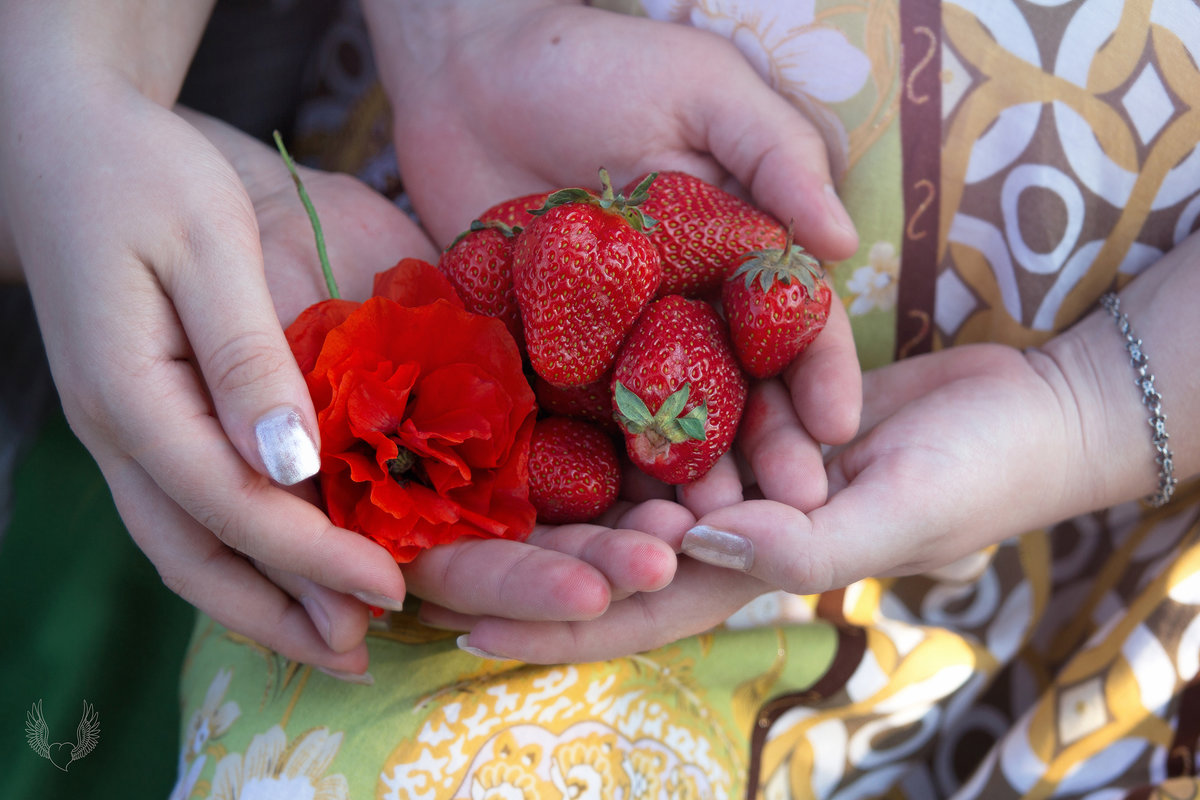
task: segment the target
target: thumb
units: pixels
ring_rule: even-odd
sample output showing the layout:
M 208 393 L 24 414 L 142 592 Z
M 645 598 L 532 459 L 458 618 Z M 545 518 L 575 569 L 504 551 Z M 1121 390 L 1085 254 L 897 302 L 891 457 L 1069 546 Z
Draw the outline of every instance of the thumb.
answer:
M 265 275 L 257 225 L 249 199 L 239 191 L 240 209 L 225 208 L 219 228 L 220 236 L 198 231 L 191 239 L 191 264 L 172 272 L 166 290 L 172 298 L 225 433 L 249 465 L 281 485 L 293 485 L 317 474 L 320 464 L 316 419 L 309 393 L 274 310 Z
M 747 68 L 749 79 L 742 81 L 709 81 L 697 121 L 707 147 L 719 163 L 750 193 L 756 203 L 785 224 L 794 220 L 797 241 L 822 260 L 836 261 L 851 257 L 858 248 L 858 234 L 835 189 L 824 138 L 812 122 Z

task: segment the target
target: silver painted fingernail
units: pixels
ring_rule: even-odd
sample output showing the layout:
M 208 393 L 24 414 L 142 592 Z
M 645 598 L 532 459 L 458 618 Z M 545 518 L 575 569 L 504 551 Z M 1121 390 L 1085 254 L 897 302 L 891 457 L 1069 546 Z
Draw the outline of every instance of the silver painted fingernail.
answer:
M 360 674 L 318 666 L 315 667 L 318 671 L 338 680 L 349 683 L 366 686 L 373 686 L 375 682 L 373 676 L 369 671 Z
M 747 572 L 753 567 L 754 555 L 753 541 L 743 536 L 702 525 L 690 529 L 685 535 L 682 541 L 682 549 L 685 554 L 697 560 L 711 565 Z
M 495 660 L 513 660 L 506 657 L 493 654 L 479 648 L 471 646 L 467 642 L 469 634 L 464 634 L 456 638 L 457 647 L 465 652 L 480 658 Z
M 320 456 L 314 441 L 307 429 L 299 412 L 291 407 L 280 407 L 269 412 L 261 417 L 254 425 L 259 453 L 270 477 L 279 484 L 290 486 L 317 474 L 320 467 Z
M 851 233 L 855 232 L 855 227 L 848 213 L 832 185 L 825 183 L 824 190 L 825 198 L 828 212 L 839 227 Z
M 364 604 L 381 608 L 392 611 L 401 611 L 403 608 L 403 600 L 397 600 L 381 594 L 365 591 L 355 591 L 353 596 Z

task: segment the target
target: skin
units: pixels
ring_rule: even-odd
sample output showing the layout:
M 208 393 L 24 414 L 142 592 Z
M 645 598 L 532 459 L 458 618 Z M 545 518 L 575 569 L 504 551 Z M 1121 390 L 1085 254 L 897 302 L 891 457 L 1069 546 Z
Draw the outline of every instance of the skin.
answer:
M 282 324 L 325 293 L 310 249 L 311 233 L 278 155 L 213 120 L 170 107 L 209 9 L 193 3 L 183 15 L 172 3 L 146 2 L 0 4 L 0 74 L 0 256 L 7 277 L 26 279 L 35 303 L 52 369 L 68 419 L 103 471 L 124 522 L 167 586 L 225 625 L 292 658 L 350 675 L 366 669 L 366 605 L 356 597 L 397 606 L 406 594 L 405 576 L 384 550 L 358 535 L 337 528 L 312 504 L 311 486 L 287 490 L 266 479 L 253 439 L 252 423 L 263 412 L 284 404 L 298 409 L 312 431 L 316 426 L 306 388 L 283 337 Z M 628 530 L 633 546 L 620 533 L 609 537 L 617 549 L 639 546 L 647 565 L 643 570 L 616 569 L 613 584 L 600 571 L 613 557 L 593 540 L 579 547 L 601 567 L 559 552 L 512 559 L 517 578 L 539 568 L 548 578 L 549 596 L 530 604 L 517 582 L 497 583 L 487 602 L 514 617 L 573 619 L 602 612 L 613 593 L 655 589 L 671 578 L 675 554 L 651 534 Z M 328 241 L 345 297 L 365 297 L 374 273 L 392 265 L 400 255 L 434 258 L 437 252 L 421 231 L 384 199 L 351 178 L 306 172 L 309 192 L 326 213 Z M 478 562 L 464 555 L 446 574 Z M 443 599 L 441 584 L 427 589 L 429 596 Z M 413 569 L 417 586 L 432 582 Z
M 311 503 L 311 487 L 287 490 L 268 480 L 253 440 L 253 422 L 270 408 L 294 407 L 315 431 L 313 409 L 282 335 L 282 323 L 324 294 L 309 256 L 296 247 L 309 239 L 292 188 L 275 155 L 214 122 L 171 107 L 210 6 L 194 3 L 184 16 L 162 2 L 0 4 L 0 142 L 0 255 L 28 281 L 68 420 L 101 467 L 131 534 L 172 589 L 224 624 L 293 658 L 347 674 L 366 669 L 364 599 L 396 606 L 410 589 L 454 614 L 498 613 L 516 621 L 553 623 L 603 618 L 614 604 L 664 588 L 676 571 L 675 543 L 696 520 L 693 511 L 656 486 L 632 480 L 626 501 L 599 525 L 538 528 L 528 543 L 498 551 L 494 543 L 470 542 L 433 551 L 401 571 L 379 547 L 331 524 Z M 564 4 L 529 2 L 507 6 L 504 20 L 486 17 L 496 5 L 417 4 L 368 9 L 376 36 L 405 44 L 381 52 L 406 54 L 383 66 L 396 109 L 400 163 L 435 242 L 446 242 L 465 227 L 466 213 L 519 193 L 593 181 L 598 163 L 606 163 L 618 183 L 652 167 L 686 169 L 752 197 L 768 209 L 805 225 L 811 250 L 834 259 L 854 251 L 857 238 L 839 205 L 828 203 L 829 174 L 820 138 L 806 121 L 768 90 L 730 45 L 706 34 Z M 306 174 L 310 193 L 325 215 L 326 232 L 345 297 L 364 296 L 372 274 L 404 255 L 434 258 L 431 243 L 388 204 L 349 178 Z M 813 359 L 796 377 L 833 370 L 812 402 L 795 390 L 808 427 L 831 441 L 845 441 L 857 426 L 860 381 L 847 328 L 826 349 L 828 364 Z M 613 42 L 632 43 L 656 83 L 632 90 L 607 72 Z M 536 84 L 535 115 L 509 114 L 499 97 Z M 565 133 L 612 112 L 615 124 L 564 149 Z M 736 472 L 724 471 L 714 495 L 741 491 Z M 566 118 L 558 112 L 574 96 L 595 101 Z M 433 69 L 429 47 L 442 47 L 447 71 Z M 650 90 L 662 95 L 650 114 L 638 112 Z M 678 79 L 689 70 L 710 70 L 703 84 Z M 535 70 L 556 80 L 530 81 Z M 409 15 L 398 30 L 396 10 Z
M 836 588 L 866 577 L 910 574 L 932 569 L 1023 532 L 1148 495 L 1157 488 L 1157 473 L 1145 409 L 1122 339 L 1109 313 L 1101 308 L 1041 347 L 1025 351 L 993 344 L 958 347 L 888 365 L 864 374 L 865 405 L 859 435 L 827 455 L 828 499 L 790 502 L 763 481 L 747 489 L 745 501 L 705 504 L 704 487 L 691 488 L 699 523 L 752 542 L 753 558 L 745 570 L 726 569 L 682 557 L 673 584 L 657 594 L 630 596 L 594 621 L 533 624 L 486 617 L 439 616 L 439 622 L 471 629 L 470 644 L 495 655 L 549 663 L 565 658 L 602 659 L 656 647 L 715 625 L 756 595 L 777 588 L 806 595 Z M 1200 376 L 1191 346 L 1196 325 L 1190 299 L 1200 290 L 1200 235 L 1194 235 L 1130 283 L 1121 294 L 1122 306 L 1144 343 L 1166 408 L 1176 476 L 1181 482 L 1200 473 L 1200 430 L 1186 422 L 1200 412 Z M 768 383 L 755 388 L 764 417 L 740 442 L 743 457 L 752 463 L 768 457 L 775 436 L 803 436 L 785 391 Z M 813 465 L 773 452 L 781 484 L 813 479 Z M 688 534 L 668 542 L 687 554 Z
M 800 243 L 819 257 L 836 261 L 855 252 L 858 239 L 844 210 L 832 195 L 828 158 L 817 129 L 761 81 L 740 53 L 725 39 L 689 28 L 614 14 L 572 3 L 535 0 L 498 4 L 477 1 L 368 0 L 364 4 L 382 80 L 394 107 L 393 127 L 398 160 L 411 199 L 435 242 L 449 242 L 468 225 L 474 213 L 508 197 L 569 186 L 594 186 L 598 167 L 605 166 L 618 186 L 649 170 L 682 169 L 748 198 L 777 217 L 795 220 Z M 846 443 L 857 431 L 862 400 L 861 376 L 846 314 L 837 302 L 835 314 L 817 343 L 765 391 L 776 394 L 787 424 L 775 425 L 776 443 L 747 448 L 748 467 L 763 476 L 771 496 L 805 510 L 824 501 L 827 490 L 820 445 Z M 735 460 L 730 456 L 700 482 L 677 493 L 643 477 L 625 483 L 631 500 L 676 500 L 637 506 L 631 517 L 610 516 L 600 522 L 643 527 L 677 550 L 692 517 L 743 500 L 743 483 Z M 681 571 L 667 590 L 620 599 L 583 629 L 596 631 L 607 655 L 633 652 L 671 632 L 694 633 L 689 593 L 679 607 L 679 625 L 667 621 L 665 612 L 626 629 L 622 610 L 673 598 L 687 579 Z M 590 658 L 594 650 L 529 641 L 516 621 L 501 653 L 532 660 L 576 660 Z M 428 623 L 466 630 L 475 624 L 473 613 L 458 603 L 425 603 L 420 613 Z M 755 594 L 744 590 L 723 595 L 722 609 L 733 610 Z M 472 632 L 469 644 L 488 649 L 489 626 Z M 704 617 L 706 625 L 720 621 L 721 611 Z M 695 574 L 695 563 L 680 566 Z M 783 479 L 800 472 L 802 480 Z

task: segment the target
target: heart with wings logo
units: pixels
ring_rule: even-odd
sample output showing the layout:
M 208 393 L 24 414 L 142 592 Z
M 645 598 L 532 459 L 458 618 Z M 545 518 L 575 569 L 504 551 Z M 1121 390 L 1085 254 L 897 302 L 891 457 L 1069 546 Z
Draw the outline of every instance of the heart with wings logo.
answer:
M 83 704 L 83 715 L 76 729 L 76 740 L 73 744 L 69 742 L 49 743 L 49 727 L 43 717 L 41 698 L 27 711 L 26 732 L 27 741 L 35 753 L 51 761 L 56 767 L 65 772 L 71 763 L 82 758 L 90 753 L 98 743 L 99 729 L 98 714 L 91 705 L 85 700 Z

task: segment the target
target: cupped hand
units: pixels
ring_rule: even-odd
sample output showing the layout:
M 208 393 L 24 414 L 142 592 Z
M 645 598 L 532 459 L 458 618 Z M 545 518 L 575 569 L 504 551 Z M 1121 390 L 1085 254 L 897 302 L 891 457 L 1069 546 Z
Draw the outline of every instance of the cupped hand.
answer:
M 281 487 L 304 478 L 315 467 L 314 413 L 268 294 L 254 208 L 231 162 L 185 119 L 147 99 L 117 76 L 98 74 L 77 98 L 50 90 L 35 95 L 17 117 L 9 115 L 0 160 L 5 204 L 66 416 L 104 473 L 129 532 L 171 589 L 231 628 L 294 658 L 338 670 L 361 671 L 365 666 L 365 606 L 351 595 L 402 598 L 403 576 L 385 552 L 360 536 L 335 528 L 317 508 Z M 259 440 L 272 430 L 282 439 Z
M 395 144 L 407 191 L 436 240 L 448 241 L 489 205 L 514 196 L 569 185 L 593 186 L 598 166 L 606 166 L 617 186 L 649 170 L 680 169 L 741 193 L 782 220 L 794 220 L 798 242 L 826 261 L 847 258 L 858 246 L 853 227 L 833 192 L 827 154 L 817 128 L 766 84 L 727 39 L 691 27 L 627 16 L 556 0 L 531 0 L 502 4 L 464 0 L 433 4 L 413 2 L 367 2 L 365 8 L 382 80 L 393 102 Z M 819 444 L 841 444 L 856 432 L 861 404 L 861 376 L 846 313 L 835 297 L 831 320 L 814 345 L 778 379 L 753 388 L 743 424 L 749 464 L 766 496 L 807 510 L 825 499 Z M 733 459 L 727 459 L 702 482 L 681 492 L 681 502 L 698 514 L 744 499 Z M 791 410 L 782 419 L 772 398 L 788 396 Z
M 469 645 L 498 656 L 546 663 L 577 658 L 608 658 L 658 646 L 716 625 L 758 594 L 774 589 L 812 595 L 871 576 L 908 574 L 939 567 L 981 548 L 1083 510 L 1067 476 L 1080 459 L 1078 415 L 1053 363 L 1043 356 L 996 345 L 958 347 L 867 372 L 862 434 L 829 454 L 827 502 L 816 491 L 802 507 L 761 497 L 714 507 L 680 536 L 663 539 L 683 552 L 674 582 L 658 593 L 634 595 L 612 605 L 604 615 L 590 622 L 516 622 L 488 617 L 437 616 L 439 623 L 470 629 Z M 793 418 L 793 400 L 779 383 L 758 386 L 763 424 Z M 755 444 L 752 430 L 746 459 L 763 463 L 767 435 Z M 816 465 L 794 465 L 793 472 L 819 482 Z M 736 474 L 731 458 L 726 468 Z
M 746 195 L 782 221 L 795 220 L 798 241 L 823 260 L 848 258 L 858 246 L 853 226 L 834 193 L 824 144 L 814 125 L 766 85 L 728 39 L 692 28 L 584 7 L 576 3 L 533 0 L 499 3 L 478 0 L 382 2 L 364 4 L 381 78 L 394 106 L 394 134 L 401 175 L 424 224 L 438 242 L 447 244 L 490 204 L 523 194 L 568 186 L 595 187 L 599 167 L 607 168 L 617 186 L 651 170 L 681 170 Z
M 761 498 L 710 512 L 684 538 L 682 549 L 693 557 L 733 567 L 776 587 L 805 594 L 841 587 L 865 577 L 910 574 L 942 566 L 986 546 L 1087 510 L 1073 482 L 1082 464 L 1079 413 L 1054 361 L 1035 351 L 1025 353 L 998 344 L 959 347 L 893 364 L 865 375 L 863 431 L 854 441 L 829 455 L 829 500 L 805 513 L 782 502 Z
M 675 570 L 675 552 L 663 539 L 680 536 L 695 520 L 686 510 L 672 503 L 644 504 L 637 513 L 625 515 L 642 527 L 620 526 L 616 511 L 598 525 L 538 526 L 527 541 L 466 538 L 428 550 L 403 569 L 409 592 L 424 599 L 428 608 L 439 606 L 462 613 L 489 613 L 513 619 L 546 620 L 580 620 L 602 615 L 610 603 L 637 592 L 655 591 L 670 582 Z M 322 298 L 325 291 L 310 224 L 277 153 L 214 120 L 182 112 L 221 147 L 222 153 L 232 161 L 253 200 L 260 228 L 268 281 L 280 319 L 288 323 L 301 309 Z M 300 174 L 320 217 L 335 275 L 343 298 L 362 299 L 370 294 L 373 276 L 404 256 L 436 261 L 436 252 L 420 230 L 388 201 L 351 177 L 301 169 Z M 353 599 L 342 598 L 345 627 L 351 627 Z M 295 578 L 274 570 L 270 575 L 280 585 Z M 311 485 L 301 495 L 315 502 Z

